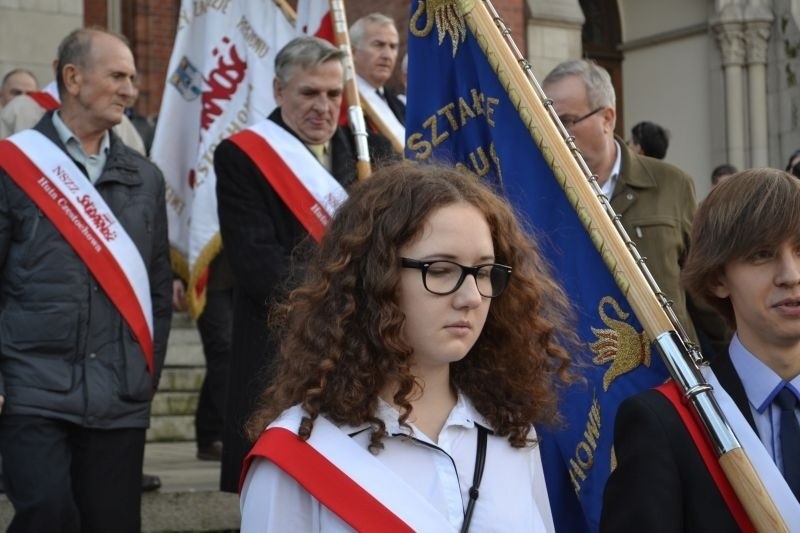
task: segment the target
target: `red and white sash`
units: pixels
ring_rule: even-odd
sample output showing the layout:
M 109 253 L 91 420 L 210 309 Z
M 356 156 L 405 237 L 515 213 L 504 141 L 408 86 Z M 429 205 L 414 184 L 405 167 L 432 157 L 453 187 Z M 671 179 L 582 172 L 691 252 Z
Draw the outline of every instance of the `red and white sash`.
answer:
M 396 117 L 386 101 L 377 94 L 376 89 L 369 84 L 366 80 L 357 75 L 356 79 L 361 98 L 367 101 L 374 112 L 378 114 L 381 119 L 391 132 L 394 139 L 401 146 L 405 145 L 405 127 Z
M 305 412 L 298 406 L 294 406 L 283 413 L 261 436 L 245 460 L 242 481 L 254 457 L 263 457 L 274 463 L 291 476 L 313 496 L 350 526 L 359 531 L 404 532 L 417 531 L 455 532 L 448 520 L 413 488 L 374 456 L 328 420 L 320 416 L 315 421 L 310 438 L 306 441 L 299 440 L 296 431 Z
M 58 93 L 56 82 L 52 81 L 40 91 L 27 93 L 27 96 L 34 100 L 38 105 L 48 111 L 58 109 L 60 106 L 60 97 Z
M 710 367 L 704 366 L 701 371 L 705 379 L 713 388 L 714 397 L 751 463 L 756 471 L 790 531 L 800 531 L 800 506 L 781 473 L 761 441 L 735 403 L 721 385 Z M 682 399 L 677 398 L 673 388 L 672 392 L 666 387 L 674 387 L 674 382 L 657 388 L 674 405 L 693 437 L 700 453 L 731 511 L 742 529 L 748 531 L 752 530 L 752 526 L 749 522 L 739 501 L 714 457 L 709 458 L 714 452 L 706 435 L 699 430 L 699 420 L 692 418 L 693 414 L 685 404 L 675 404 Z M 693 432 L 692 425 L 696 426 Z
M 44 91 L 39 92 L 31 92 L 26 95 L 32 99 L 41 107 L 48 111 L 58 109 L 60 106 L 60 102 L 56 99 L 49 93 Z
M 89 180 L 58 146 L 36 130 L 25 130 L 0 142 L 0 163 L 13 180 L 42 211 L 84 262 L 128 324 L 142 347 L 149 372 L 153 373 L 153 337 L 152 308 L 148 274 L 139 251 L 102 197 Z
M 791 491 L 783 476 L 761 441 L 734 402 L 719 382 L 710 367 L 702 367 L 701 370 L 706 380 L 713 388 L 713 393 L 716 400 L 756 471 L 764 484 L 768 492 L 787 525 L 790 531 L 800 531 L 800 504 Z
M 269 119 L 260 122 L 229 138 L 248 155 L 274 190 L 312 237 L 319 242 L 336 208 L 347 197 L 347 193 L 334 177 L 324 168 L 303 143 L 286 130 Z

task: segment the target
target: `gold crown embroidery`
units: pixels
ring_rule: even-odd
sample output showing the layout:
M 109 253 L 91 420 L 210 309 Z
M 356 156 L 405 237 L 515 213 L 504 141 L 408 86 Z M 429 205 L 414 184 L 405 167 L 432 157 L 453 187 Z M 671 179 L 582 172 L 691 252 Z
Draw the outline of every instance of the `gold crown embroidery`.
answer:
M 453 49 L 453 57 L 455 57 L 458 50 L 459 43 L 463 43 L 466 38 L 467 31 L 464 19 L 459 13 L 456 0 L 419 0 L 415 11 L 410 20 L 410 31 L 414 36 L 423 38 L 428 36 L 435 24 L 437 29 L 438 45 L 442 44 L 446 35 L 450 36 Z M 424 26 L 420 29 L 419 24 L 423 11 L 426 15 Z
M 614 380 L 621 375 L 631 372 L 641 365 L 650 366 L 650 344 L 649 340 L 644 332 L 639 333 L 629 324 L 623 321 L 631 315 L 623 311 L 615 300 L 609 295 L 600 300 L 598 311 L 600 318 L 611 329 L 591 328 L 597 340 L 591 343 L 590 347 L 594 355 L 593 362 L 597 365 L 603 365 L 611 361 L 611 365 L 603 376 L 603 387 L 606 392 Z M 605 305 L 610 305 L 620 319 L 610 318 L 605 311 Z

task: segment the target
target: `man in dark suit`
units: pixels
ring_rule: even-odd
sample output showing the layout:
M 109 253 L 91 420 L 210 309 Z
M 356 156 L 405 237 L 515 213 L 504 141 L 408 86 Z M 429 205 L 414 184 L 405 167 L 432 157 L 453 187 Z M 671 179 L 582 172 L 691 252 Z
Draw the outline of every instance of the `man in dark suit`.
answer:
M 234 277 L 233 343 L 230 363 L 223 445 L 221 490 L 237 492 L 242 461 L 250 446 L 244 435 L 244 426 L 260 394 L 268 383 L 268 366 L 277 347 L 267 328 L 268 308 L 280 294 L 290 272 L 291 257 L 301 241 L 308 241 L 310 231 L 306 220 L 298 214 L 294 200 L 283 195 L 287 179 L 295 186 L 311 174 L 322 176 L 331 190 L 348 186 L 356 180 L 356 150 L 351 131 L 338 125 L 344 81 L 341 50 L 324 41 L 309 36 L 292 40 L 276 56 L 273 90 L 279 107 L 264 121 L 220 143 L 215 153 L 218 205 L 221 235 Z M 370 150 L 374 159 L 389 155 L 392 149 L 386 139 L 370 135 Z M 255 139 L 262 149 L 248 151 L 242 139 Z M 302 153 L 285 159 L 280 156 L 298 147 Z M 258 136 L 255 131 L 272 131 L 272 135 Z M 293 174 L 278 170 L 294 168 Z M 269 151 L 274 159 L 264 159 Z
M 398 97 L 398 93 L 385 85 L 392 75 L 397 61 L 399 41 L 398 33 L 393 19 L 380 13 L 372 13 L 359 19 L 351 25 L 349 31 L 357 82 L 361 96 L 368 103 L 370 108 L 400 142 L 404 145 L 405 102 Z
M 728 350 L 710 364 L 722 390 L 714 389 L 717 399 L 791 531 L 800 529 L 800 432 L 797 399 L 800 383 L 800 183 L 780 170 L 760 169 L 738 173 L 713 189 L 696 214 L 688 257 L 683 272 L 683 281 L 690 294 L 716 308 L 736 331 Z M 618 412 L 614 428 L 617 465 L 606 486 L 600 530 L 612 532 L 641 531 L 673 532 L 736 531 L 742 527 L 733 516 L 739 500 L 723 497 L 728 491 L 725 481 L 718 485 L 712 476 L 716 463 L 707 464 L 700 454 L 704 442 L 696 443 L 675 407 L 662 392 L 650 390 L 624 401 Z

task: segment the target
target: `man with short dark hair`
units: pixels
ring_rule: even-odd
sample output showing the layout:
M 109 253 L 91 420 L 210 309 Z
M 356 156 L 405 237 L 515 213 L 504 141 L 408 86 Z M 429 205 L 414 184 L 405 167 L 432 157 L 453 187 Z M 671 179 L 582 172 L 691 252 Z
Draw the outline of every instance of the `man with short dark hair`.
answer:
M 734 166 L 726 163 L 719 165 L 713 169 L 711 176 L 712 188 L 720 183 L 738 172 L 738 169 Z
M 647 121 L 636 123 L 631 130 L 631 138 L 628 144 L 635 153 L 658 159 L 664 159 L 669 145 L 670 137 L 669 131 L 657 124 Z
M 313 37 L 299 37 L 288 43 L 276 56 L 273 89 L 278 108 L 266 119 L 220 143 L 214 156 L 221 237 L 234 277 L 233 342 L 231 352 L 222 453 L 221 490 L 237 492 L 243 458 L 251 446 L 244 436 L 244 426 L 266 384 L 266 373 L 276 348 L 266 326 L 268 309 L 278 295 L 290 271 L 290 259 L 300 243 L 312 237 L 318 239 L 335 207 L 346 195 L 345 189 L 356 180 L 356 150 L 351 131 L 337 125 L 344 87 L 343 52 L 327 42 Z M 370 135 L 370 149 L 373 160 L 391 154 L 391 148 L 386 138 Z
M 8 494 L 16 512 L 8 531 L 141 531 L 140 508 L 145 432 L 149 424 L 151 402 L 163 365 L 171 316 L 171 275 L 163 177 L 153 164 L 123 144 L 111 130 L 135 97 L 135 63 L 125 38 L 101 29 L 80 29 L 69 34 L 60 44 L 57 68 L 62 106 L 46 114 L 33 130 L 26 130 L 0 142 L 0 373 L 0 443 Z

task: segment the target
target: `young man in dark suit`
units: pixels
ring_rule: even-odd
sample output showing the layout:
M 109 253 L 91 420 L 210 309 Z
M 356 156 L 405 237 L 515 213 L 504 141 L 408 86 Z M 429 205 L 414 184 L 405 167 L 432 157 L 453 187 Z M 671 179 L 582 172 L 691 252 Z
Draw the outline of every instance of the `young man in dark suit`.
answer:
M 736 331 L 727 351 L 711 362 L 716 398 L 790 530 L 800 529 L 800 432 L 797 400 L 800 389 L 800 183 L 784 171 L 769 169 L 755 169 L 736 174 L 714 188 L 697 212 L 682 278 L 688 293 L 715 308 Z M 617 465 L 606 486 L 600 530 L 617 532 L 634 531 L 680 532 L 697 531 L 737 531 L 743 525 L 735 517 L 739 501 L 731 498 L 724 480 L 718 484 L 712 476 L 716 463 L 706 463 L 699 453 L 703 442 L 696 444 L 674 405 L 658 390 L 649 390 L 626 400 L 619 409 L 614 429 Z

